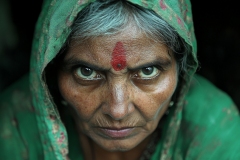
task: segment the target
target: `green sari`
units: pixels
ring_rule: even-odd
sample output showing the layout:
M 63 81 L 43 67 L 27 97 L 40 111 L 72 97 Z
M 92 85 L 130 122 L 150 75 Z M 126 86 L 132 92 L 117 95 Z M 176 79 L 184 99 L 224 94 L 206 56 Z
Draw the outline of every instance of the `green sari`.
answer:
M 62 122 L 58 111 L 49 92 L 45 79 L 44 71 L 46 67 L 60 51 L 70 32 L 70 28 L 78 12 L 93 0 L 73 0 L 69 1 L 63 0 L 45 0 L 36 27 L 32 48 L 30 73 L 24 76 L 0 95 L 0 141 L 0 159 L 9 160 L 22 160 L 26 159 L 37 160 L 43 160 L 83 159 L 81 144 L 77 143 L 77 135 L 70 122 L 66 124 Z M 163 126 L 162 137 L 158 143 L 156 149 L 151 158 L 153 160 L 209 160 L 235 160 L 240 159 L 240 144 L 238 141 L 240 133 L 240 119 L 238 110 L 231 98 L 208 81 L 195 73 L 198 66 L 197 55 L 197 48 L 192 19 L 191 6 L 189 0 L 130 0 L 130 2 L 152 9 L 173 27 L 191 48 L 188 58 L 192 65 L 188 68 L 188 72 L 183 78 L 185 82 L 181 89 L 181 93 L 177 102 L 171 110 Z

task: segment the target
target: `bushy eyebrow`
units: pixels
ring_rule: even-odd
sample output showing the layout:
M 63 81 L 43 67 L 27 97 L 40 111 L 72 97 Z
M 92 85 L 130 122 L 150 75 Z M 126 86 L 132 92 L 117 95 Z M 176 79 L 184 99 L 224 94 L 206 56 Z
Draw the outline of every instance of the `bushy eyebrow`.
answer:
M 128 67 L 128 70 L 132 71 L 136 71 L 146 67 L 153 66 L 161 66 L 161 68 L 166 69 L 170 66 L 171 66 L 171 60 L 167 59 L 161 59 L 163 58 L 159 59 L 161 58 L 154 60 L 155 61 L 148 62 L 138 66 L 134 67 Z
M 75 58 L 69 58 L 71 59 L 64 60 L 63 64 L 64 68 L 70 68 L 74 66 L 85 66 L 97 71 L 99 71 L 106 72 L 110 70 L 109 68 L 104 68 L 91 63 L 87 62 L 83 60 L 73 59 Z

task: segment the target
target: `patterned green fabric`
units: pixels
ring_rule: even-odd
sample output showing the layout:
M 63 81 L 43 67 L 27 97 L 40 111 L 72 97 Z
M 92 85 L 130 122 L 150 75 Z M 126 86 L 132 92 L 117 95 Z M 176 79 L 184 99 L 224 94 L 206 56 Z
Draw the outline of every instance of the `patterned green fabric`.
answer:
M 74 160 L 83 158 L 79 144 L 70 145 L 75 142 L 76 136 L 69 126 L 68 133 L 60 118 L 59 114 L 52 100 L 46 84 L 44 80 L 44 70 L 47 64 L 54 58 L 61 48 L 70 32 L 70 27 L 79 11 L 92 1 L 84 0 L 45 0 L 37 24 L 32 48 L 31 65 L 30 74 L 26 76 L 10 88 L 0 95 L 0 104 L 1 108 L 0 117 L 0 127 L 1 131 L 0 136 L 1 141 L 0 146 L 0 159 L 8 160 L 17 159 L 21 160 L 26 159 L 63 160 L 69 157 Z M 192 66 L 188 68 L 188 74 L 184 77 L 188 83 L 182 87 L 181 96 L 179 101 L 169 114 L 167 122 L 164 126 L 163 137 L 158 144 L 155 152 L 152 157 L 152 160 L 166 160 L 170 159 L 179 160 L 206 160 L 208 159 L 215 160 L 219 159 L 224 160 L 228 159 L 233 160 L 240 159 L 240 143 L 238 143 L 238 135 L 240 135 L 240 122 L 238 110 L 229 96 L 215 87 L 209 82 L 203 78 L 194 74 L 198 65 L 197 58 L 197 48 L 193 25 L 191 9 L 191 5 L 189 0 L 129 0 L 134 3 L 152 9 L 168 22 L 191 47 L 192 51 L 189 56 Z

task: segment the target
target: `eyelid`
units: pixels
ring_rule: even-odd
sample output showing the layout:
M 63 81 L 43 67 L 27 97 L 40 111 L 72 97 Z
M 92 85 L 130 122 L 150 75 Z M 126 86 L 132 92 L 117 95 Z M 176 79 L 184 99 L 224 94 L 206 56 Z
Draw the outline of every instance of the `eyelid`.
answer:
M 136 72 L 143 68 L 150 67 L 152 66 L 158 68 L 160 70 L 165 70 L 171 65 L 171 61 L 169 60 L 158 60 L 148 63 L 132 68 L 127 68 L 132 72 Z
M 98 72 L 105 72 L 111 70 L 109 69 L 108 69 L 92 64 L 85 61 L 72 59 L 68 59 L 70 60 L 66 60 L 64 63 L 65 68 L 73 68 L 83 66 L 90 68 Z
M 132 73 L 134 73 L 134 75 L 141 71 L 143 69 L 149 67 L 153 67 L 160 71 L 160 72 L 165 70 L 164 69 L 162 66 L 158 65 L 150 65 L 137 69 L 131 70 Z
M 140 72 L 142 72 L 142 69 L 146 68 L 148 67 L 145 67 L 139 70 L 134 73 L 137 73 L 133 75 L 135 75 L 138 74 L 139 76 L 135 77 L 138 79 L 146 80 L 153 79 L 159 75 L 161 71 L 162 70 L 155 66 L 147 66 L 149 67 L 153 67 L 154 71 L 153 69 L 153 73 L 156 72 L 158 72 L 152 76 L 146 75 L 146 77 L 142 76 L 141 75 L 140 77 Z M 155 71 L 156 70 L 158 71 Z
M 77 65 L 72 67 L 74 68 L 72 70 L 74 71 L 79 68 L 82 67 L 90 68 L 91 69 L 95 72 L 96 72 L 96 74 L 101 76 L 101 78 L 97 77 L 98 78 L 94 78 L 95 80 L 99 79 L 103 79 L 105 77 L 104 74 L 105 72 L 101 70 L 97 70 L 85 65 Z
M 79 71 L 82 72 L 82 69 L 86 69 L 87 68 L 91 70 L 92 70 L 92 75 L 93 73 L 96 74 L 98 73 L 94 70 L 86 66 L 80 66 L 75 68 L 75 72 Z M 77 74 L 77 73 L 76 72 L 76 74 Z M 81 72 L 81 74 L 82 74 L 82 73 Z M 84 76 L 84 75 L 83 74 L 83 76 Z M 86 79 L 87 79 L 87 78 L 86 77 Z
M 86 83 L 87 82 L 96 81 L 106 78 L 102 75 L 104 74 L 102 74 L 97 71 L 96 71 L 91 68 L 87 66 L 81 65 L 75 65 L 77 66 L 73 66 L 72 71 L 72 72 L 74 76 L 80 83 L 82 82 Z M 82 68 L 80 67 L 84 67 L 89 68 L 93 70 L 94 73 L 95 71 L 95 76 L 93 78 L 89 78 L 86 76 L 85 78 L 78 75 L 77 70 L 80 69 Z

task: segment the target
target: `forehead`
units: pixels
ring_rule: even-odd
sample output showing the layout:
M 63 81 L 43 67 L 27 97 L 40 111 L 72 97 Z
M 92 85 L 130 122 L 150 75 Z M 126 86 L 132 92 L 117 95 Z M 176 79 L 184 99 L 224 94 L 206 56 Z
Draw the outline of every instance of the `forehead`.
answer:
M 169 52 L 167 47 L 159 41 L 154 40 L 150 38 L 144 33 L 136 29 L 132 28 L 127 28 L 122 32 L 118 34 L 109 36 L 101 36 L 94 38 L 89 39 L 81 43 L 76 40 L 72 42 L 65 58 L 68 59 L 77 59 L 86 61 L 90 63 L 96 63 L 104 65 L 109 65 L 113 55 L 116 50 L 123 52 L 127 62 L 127 65 L 131 65 L 140 63 L 143 61 L 154 59 L 171 59 L 172 56 Z

